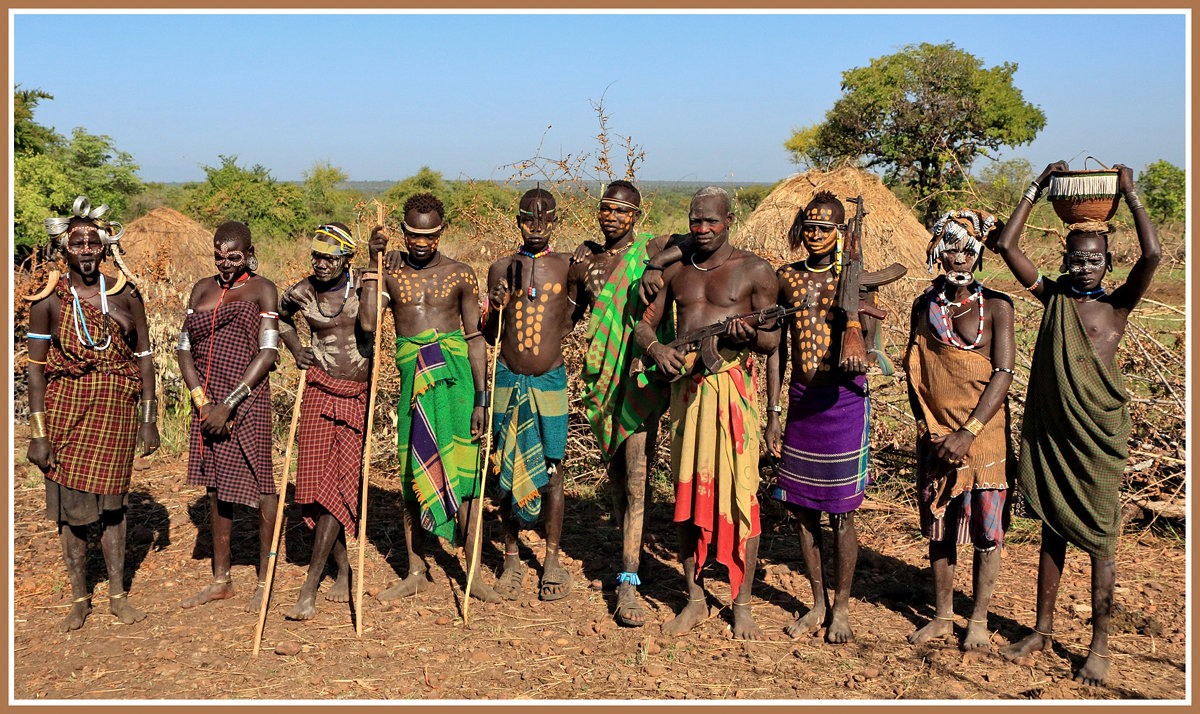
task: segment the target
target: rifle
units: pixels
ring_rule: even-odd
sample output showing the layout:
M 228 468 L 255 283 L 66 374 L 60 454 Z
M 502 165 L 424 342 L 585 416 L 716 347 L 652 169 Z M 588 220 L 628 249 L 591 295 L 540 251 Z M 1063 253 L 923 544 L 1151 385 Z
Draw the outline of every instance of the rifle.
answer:
M 699 350 L 702 362 L 709 371 L 717 371 L 723 363 L 717 348 L 718 338 L 727 333 L 731 322 L 741 319 L 757 328 L 772 320 L 776 320 L 799 311 L 804 305 L 797 305 L 785 308 L 779 305 L 772 306 L 748 313 L 727 317 L 715 323 L 682 333 L 667 346 L 684 354 Z M 632 359 L 629 372 L 630 376 L 636 376 L 647 371 L 647 360 L 652 361 L 646 353 Z M 675 381 L 680 378 L 681 374 L 667 376 L 655 371 L 653 374 L 666 381 Z
M 847 202 L 856 204 L 856 213 L 848 227 L 848 235 L 844 243 L 839 268 L 839 280 L 836 292 L 836 303 L 844 318 L 843 329 L 852 321 L 857 322 L 860 314 L 865 314 L 882 321 L 887 315 L 885 311 L 869 304 L 864 299 L 868 290 L 888 284 L 904 276 L 907 270 L 901 263 L 894 263 L 878 271 L 864 271 L 861 245 L 863 219 L 869 213 L 861 194 L 855 198 L 848 198 Z M 862 360 L 866 360 L 866 349 L 860 329 L 844 329 L 839 357 L 839 365 L 853 354 L 860 355 Z

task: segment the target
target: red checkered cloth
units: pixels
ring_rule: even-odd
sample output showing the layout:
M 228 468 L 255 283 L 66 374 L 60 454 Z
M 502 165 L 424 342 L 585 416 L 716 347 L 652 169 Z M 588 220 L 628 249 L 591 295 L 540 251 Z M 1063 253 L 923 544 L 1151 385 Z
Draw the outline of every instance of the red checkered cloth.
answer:
M 108 335 L 114 337 L 106 350 L 96 350 L 80 343 L 75 333 L 72 311 L 73 300 L 64 277 L 54 290 L 60 299 L 57 332 L 47 357 L 45 402 L 47 435 L 53 448 L 56 464 L 45 475 L 51 480 L 70 488 L 97 494 L 121 494 L 129 490 L 137 434 L 136 403 L 141 392 L 140 371 L 117 323 L 88 302 L 79 301 L 89 333 L 98 344 L 103 344 Z
M 298 426 L 298 458 L 294 501 L 299 504 L 318 503 L 336 518 L 349 534 L 357 533 L 355 526 L 360 490 L 365 422 L 369 383 L 331 378 L 321 367 L 315 365 L 306 370 L 306 387 L 301 405 Z M 303 521 L 311 528 L 315 527 L 315 520 L 306 515 Z
M 264 377 L 245 400 L 230 414 L 234 422 L 228 436 L 211 439 L 201 435 L 199 412 L 193 408 L 189 445 L 188 485 L 216 488 L 218 500 L 256 507 L 261 495 L 277 493 L 271 466 L 271 412 L 269 378 Z M 195 366 L 202 383 L 207 379 L 206 394 L 217 403 L 233 390 L 258 352 L 260 318 L 258 304 L 247 301 L 234 301 L 220 305 L 215 312 L 193 313 L 185 318 L 185 329 L 189 332 Z

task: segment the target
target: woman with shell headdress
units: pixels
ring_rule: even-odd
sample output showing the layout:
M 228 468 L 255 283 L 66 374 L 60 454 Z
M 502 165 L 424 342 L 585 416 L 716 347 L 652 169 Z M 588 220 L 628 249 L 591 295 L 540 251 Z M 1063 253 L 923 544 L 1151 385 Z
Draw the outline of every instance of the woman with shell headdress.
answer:
M 86 196 L 75 199 L 72 216 L 47 218 L 45 228 L 66 261 L 67 273 L 52 270 L 45 288 L 24 298 L 33 302 L 30 310 L 28 379 L 31 432 L 27 458 L 45 473 L 47 518 L 57 523 L 74 602 L 58 629 L 68 631 L 80 628 L 91 610 L 85 568 L 87 524 L 102 522 L 101 544 L 107 568 L 110 612 L 126 625 L 142 620 L 146 614 L 127 603 L 124 576 L 126 514 L 134 451 L 140 441 L 145 456 L 157 449 L 160 440 L 156 425 L 155 374 L 143 300 L 134 285 L 126 280 L 124 265 L 114 278 L 101 272 L 107 254 L 120 262 L 116 249 L 124 228 L 119 223 L 102 219 L 109 206 L 92 207 Z

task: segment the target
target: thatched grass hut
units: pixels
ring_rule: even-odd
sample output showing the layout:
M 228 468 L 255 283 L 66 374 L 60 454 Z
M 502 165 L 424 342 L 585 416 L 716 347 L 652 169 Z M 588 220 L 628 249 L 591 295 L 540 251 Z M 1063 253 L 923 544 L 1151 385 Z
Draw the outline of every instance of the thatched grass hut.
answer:
M 880 303 L 889 313 L 888 323 L 907 330 L 907 313 L 912 301 L 931 279 L 926 267 L 926 249 L 930 236 L 914 215 L 874 174 L 850 166 L 829 172 L 811 171 L 790 177 L 773 190 L 747 219 L 735 240 L 739 246 L 755 251 L 777 265 L 804 258 L 803 248 L 793 254 L 788 247 L 787 233 L 797 212 L 819 191 L 828 190 L 843 201 L 862 195 L 868 211 L 863 228 L 864 265 L 867 270 L 877 270 L 895 262 L 903 264 L 909 271 L 905 278 L 881 289 Z M 846 204 L 846 215 L 848 220 L 854 215 L 855 205 Z
M 169 207 L 164 206 L 155 209 L 128 225 L 121 243 L 125 250 L 124 260 L 142 284 L 148 279 L 163 280 L 188 286 L 205 276 L 213 274 L 213 234 L 196 221 Z

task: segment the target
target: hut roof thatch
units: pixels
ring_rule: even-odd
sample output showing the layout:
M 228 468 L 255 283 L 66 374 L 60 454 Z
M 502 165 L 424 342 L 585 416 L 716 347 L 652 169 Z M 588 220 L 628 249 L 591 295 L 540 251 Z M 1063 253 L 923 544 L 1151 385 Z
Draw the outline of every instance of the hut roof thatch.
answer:
M 140 277 L 192 283 L 213 272 L 212 261 L 213 247 L 212 234 L 199 223 L 172 208 L 164 206 L 155 209 L 128 225 L 121 243 L 125 250 L 124 260 L 134 274 Z

